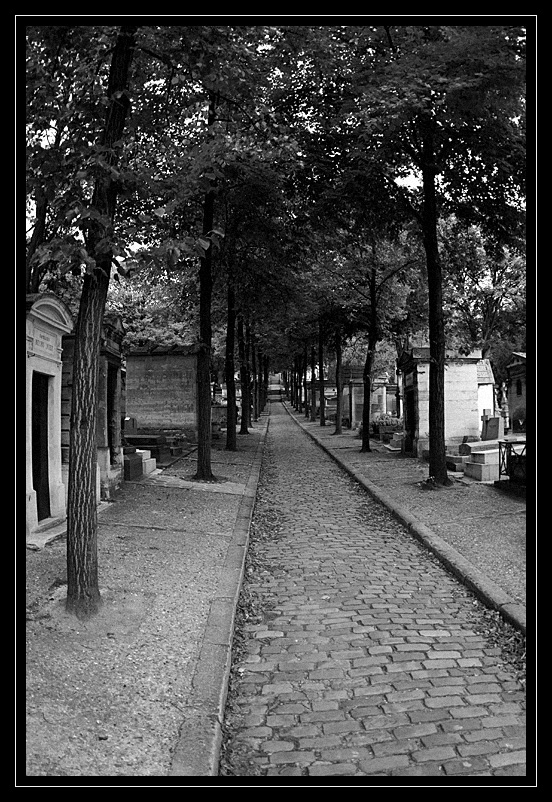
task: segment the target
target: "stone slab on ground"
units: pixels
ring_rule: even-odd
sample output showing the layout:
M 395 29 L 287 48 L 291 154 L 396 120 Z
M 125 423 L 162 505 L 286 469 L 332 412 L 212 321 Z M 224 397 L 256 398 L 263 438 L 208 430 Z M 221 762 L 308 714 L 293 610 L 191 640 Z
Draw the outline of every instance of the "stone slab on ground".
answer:
M 482 482 L 493 482 L 499 480 L 499 467 L 498 462 L 488 464 L 476 462 L 467 462 L 465 466 L 464 472 L 466 476 Z

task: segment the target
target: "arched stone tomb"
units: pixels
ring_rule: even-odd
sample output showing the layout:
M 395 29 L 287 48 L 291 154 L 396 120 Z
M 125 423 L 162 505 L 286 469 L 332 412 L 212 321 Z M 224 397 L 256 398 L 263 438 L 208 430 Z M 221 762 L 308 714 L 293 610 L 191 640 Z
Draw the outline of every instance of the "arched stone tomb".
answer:
M 72 331 L 73 322 L 69 311 L 65 304 L 51 294 L 27 295 L 26 318 L 27 356 L 26 363 L 26 521 L 27 539 L 34 532 L 65 517 L 66 497 L 62 476 L 61 437 L 62 336 Z

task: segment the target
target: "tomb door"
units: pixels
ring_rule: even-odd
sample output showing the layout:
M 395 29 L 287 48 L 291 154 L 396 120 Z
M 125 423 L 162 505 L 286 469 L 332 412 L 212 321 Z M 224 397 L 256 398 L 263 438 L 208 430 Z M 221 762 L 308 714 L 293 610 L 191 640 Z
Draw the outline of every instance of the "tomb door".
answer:
M 114 464 L 117 462 L 118 450 L 120 443 L 119 428 L 120 412 L 118 401 L 118 390 L 119 386 L 118 377 L 118 369 L 116 365 L 108 363 L 107 384 L 107 427 L 108 443 L 110 458 L 110 464 Z
M 404 394 L 404 417 L 405 439 L 405 449 L 408 453 L 413 450 L 413 445 L 416 429 L 415 396 L 413 388 L 408 388 Z
M 44 374 L 34 371 L 32 379 L 32 464 L 33 486 L 36 494 L 37 516 L 39 521 L 50 516 L 50 502 L 48 452 L 48 411 L 49 377 Z

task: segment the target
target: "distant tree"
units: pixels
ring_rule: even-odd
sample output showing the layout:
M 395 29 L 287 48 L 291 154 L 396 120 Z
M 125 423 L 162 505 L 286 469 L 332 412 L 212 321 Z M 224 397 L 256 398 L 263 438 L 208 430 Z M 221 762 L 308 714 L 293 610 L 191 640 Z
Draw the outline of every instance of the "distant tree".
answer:
M 526 267 L 524 254 L 507 246 L 498 246 L 483 235 L 478 227 L 464 225 L 453 219 L 443 222 L 441 229 L 444 293 L 447 339 L 464 350 L 481 349 L 483 357 L 493 356 L 493 346 L 500 341 L 513 335 L 514 340 L 523 342 L 525 338 L 526 296 Z
M 518 237 L 523 218 L 525 154 L 524 123 L 525 62 L 525 29 L 514 26 L 383 26 L 376 31 L 360 29 L 354 37 L 358 56 L 355 71 L 358 106 L 358 130 L 366 149 L 358 155 L 370 173 L 378 169 L 389 179 L 390 191 L 400 198 L 419 228 L 425 250 L 429 299 L 430 385 L 430 475 L 437 484 L 448 484 L 444 436 L 444 393 L 445 337 L 442 266 L 437 225 L 441 215 L 453 212 L 460 218 L 478 223 L 503 243 Z

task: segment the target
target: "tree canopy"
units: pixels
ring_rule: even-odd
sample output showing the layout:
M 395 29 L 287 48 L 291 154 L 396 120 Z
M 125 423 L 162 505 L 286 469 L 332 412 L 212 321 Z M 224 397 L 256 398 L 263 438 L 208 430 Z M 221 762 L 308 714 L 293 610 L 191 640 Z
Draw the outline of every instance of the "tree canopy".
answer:
M 446 483 L 444 452 L 444 357 L 446 341 L 462 348 L 478 347 L 503 364 L 506 344 L 523 345 L 525 260 L 526 38 L 532 21 L 511 16 L 506 24 L 417 24 L 385 24 L 394 19 L 367 18 L 364 25 L 269 25 L 149 25 L 148 17 L 117 25 L 26 25 L 27 242 L 26 292 L 51 289 L 73 304 L 83 353 L 78 352 L 75 369 L 92 388 L 98 337 L 106 305 L 123 316 L 129 345 L 196 341 L 200 346 L 200 407 L 209 405 L 209 367 L 223 359 L 231 370 L 234 326 L 243 327 L 253 349 L 280 371 L 325 332 L 328 347 L 365 342 L 365 379 L 369 383 L 379 347 L 403 348 L 414 333 L 424 331 L 430 343 L 430 470 L 438 482 Z M 210 478 L 208 409 L 201 418 L 197 477 Z M 78 414 L 93 421 L 94 408 L 85 406 Z M 75 464 L 83 441 L 73 443 Z

